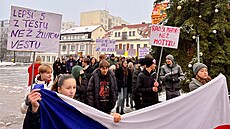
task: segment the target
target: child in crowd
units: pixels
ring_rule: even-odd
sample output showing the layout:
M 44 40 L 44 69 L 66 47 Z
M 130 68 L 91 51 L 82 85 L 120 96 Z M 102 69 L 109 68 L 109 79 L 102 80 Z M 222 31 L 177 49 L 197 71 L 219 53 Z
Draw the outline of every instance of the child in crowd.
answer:
M 39 66 L 38 71 L 38 75 L 36 77 L 32 87 L 30 86 L 26 89 L 25 96 L 25 103 L 24 101 L 21 105 L 21 113 L 25 114 L 27 110 L 28 106 L 28 102 L 27 95 L 29 94 L 34 85 L 39 84 L 44 84 L 44 88 L 50 90 L 52 85 L 52 78 L 51 80 L 52 74 L 52 67 L 50 65 L 46 64 L 43 64 Z

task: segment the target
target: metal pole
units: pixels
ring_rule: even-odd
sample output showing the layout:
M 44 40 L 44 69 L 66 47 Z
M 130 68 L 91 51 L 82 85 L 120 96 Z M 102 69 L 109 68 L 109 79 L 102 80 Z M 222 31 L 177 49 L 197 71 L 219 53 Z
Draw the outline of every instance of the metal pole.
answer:
M 200 47 L 199 40 L 199 36 L 198 34 L 196 38 L 197 46 L 197 62 L 200 63 Z
M 34 75 L 34 70 L 35 58 L 35 54 L 37 53 L 33 52 L 33 58 L 32 67 L 32 71 L 31 82 L 31 86 L 30 91 L 32 91 L 33 86 L 32 88 L 33 85 Z
M 15 51 L 13 51 L 13 63 L 14 63 L 17 61 L 15 60 L 16 56 Z
M 161 61 L 162 57 L 163 50 L 163 46 L 161 49 L 160 58 L 159 60 L 157 72 L 156 81 L 158 81 L 159 74 Z

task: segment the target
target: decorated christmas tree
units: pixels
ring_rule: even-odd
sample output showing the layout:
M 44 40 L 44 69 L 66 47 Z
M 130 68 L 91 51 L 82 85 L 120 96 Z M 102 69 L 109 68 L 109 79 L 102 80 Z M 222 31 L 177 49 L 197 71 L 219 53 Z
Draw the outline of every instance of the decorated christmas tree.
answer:
M 199 48 L 200 61 L 208 66 L 210 76 L 213 78 L 217 76 L 220 73 L 224 74 L 227 78 L 228 82 L 228 86 L 230 86 L 230 11 L 229 0 L 171 0 L 166 11 L 167 15 L 166 19 L 160 23 L 169 26 L 173 26 L 182 28 L 181 29 L 178 49 L 169 49 L 165 48 L 163 57 L 169 53 L 173 54 L 177 61 L 182 67 L 184 72 L 186 72 L 187 79 L 184 83 L 187 85 L 193 74 L 191 66 L 198 61 L 198 54 L 197 49 Z M 152 53 L 159 53 L 159 49 L 155 49 Z M 156 0 L 155 3 L 161 2 L 164 0 Z M 200 47 L 197 47 L 199 41 Z

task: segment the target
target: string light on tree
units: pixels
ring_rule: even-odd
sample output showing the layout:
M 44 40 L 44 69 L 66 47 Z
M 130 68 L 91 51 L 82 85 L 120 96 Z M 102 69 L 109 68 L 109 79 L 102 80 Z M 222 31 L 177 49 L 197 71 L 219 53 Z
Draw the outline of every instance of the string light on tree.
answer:
M 213 30 L 213 33 L 216 34 L 218 32 L 215 30 Z
M 193 39 L 196 39 L 196 36 L 192 36 Z
M 179 5 L 178 7 L 177 5 L 177 10 L 181 10 L 182 7 Z
M 202 15 L 199 15 L 199 18 L 202 18 Z
M 199 0 L 196 0 L 196 2 L 199 2 Z
M 218 12 L 220 11 L 217 9 L 215 9 L 216 14 Z

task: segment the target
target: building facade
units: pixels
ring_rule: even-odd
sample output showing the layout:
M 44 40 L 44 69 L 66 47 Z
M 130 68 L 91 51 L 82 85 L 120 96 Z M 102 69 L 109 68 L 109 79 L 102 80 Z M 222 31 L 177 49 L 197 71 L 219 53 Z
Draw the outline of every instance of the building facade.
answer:
M 120 17 L 111 15 L 108 11 L 104 10 L 96 10 L 94 11 L 82 12 L 80 18 L 80 26 L 88 26 L 97 25 L 101 25 L 106 29 L 104 30 L 108 30 L 115 26 L 118 26 L 124 24 L 129 24 L 129 23 L 125 21 Z
M 27 63 L 25 62 L 30 62 L 30 60 L 31 52 L 15 51 L 11 51 L 7 50 L 7 45 L 9 25 L 9 20 L 1 20 L 0 23 L 0 61 L 11 62 L 11 61 L 14 62 L 22 62 Z
M 87 26 L 77 27 L 71 28 L 61 33 L 61 37 L 59 49 L 59 56 L 64 57 L 69 57 L 67 56 L 72 55 L 76 58 L 80 56 L 85 56 L 89 55 L 91 56 L 98 57 L 100 53 L 99 53 L 95 51 L 95 47 L 96 43 L 95 44 L 96 39 L 98 39 L 102 38 L 105 34 L 106 32 L 103 26 L 101 25 L 97 25 L 95 26 Z
M 133 56 L 137 56 L 139 48 L 141 48 L 146 47 L 150 49 L 152 47 L 149 44 L 150 33 L 151 23 L 141 23 L 143 24 L 138 24 L 126 25 L 116 26 L 109 30 L 105 36 L 107 38 L 114 40 L 116 40 L 115 51 L 118 53 L 113 53 L 117 56 L 121 55 L 126 57 L 130 56 L 130 49 L 135 50 L 135 55 L 131 55 Z M 119 51 L 123 51 L 124 53 L 123 55 L 118 52 Z
M 165 0 L 165 1 L 158 3 L 154 5 L 151 17 L 152 19 L 152 24 L 157 24 L 159 23 L 167 17 L 167 15 L 165 11 L 166 10 L 168 6 L 169 0 Z
M 65 31 L 65 30 L 78 26 L 74 23 L 76 22 L 62 22 L 61 25 L 61 31 Z

